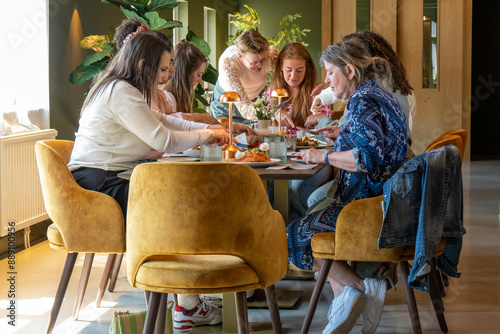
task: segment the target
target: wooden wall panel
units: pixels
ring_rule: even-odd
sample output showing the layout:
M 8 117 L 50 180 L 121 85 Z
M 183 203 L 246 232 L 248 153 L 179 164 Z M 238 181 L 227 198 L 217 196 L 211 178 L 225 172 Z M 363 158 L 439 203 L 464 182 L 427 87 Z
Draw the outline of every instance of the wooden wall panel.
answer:
M 375 32 L 383 36 L 393 47 L 397 52 L 397 15 L 398 5 L 397 7 L 398 0 L 371 0 L 370 19 L 371 31 Z
M 333 0 L 333 35 L 332 44 L 339 41 L 344 36 L 351 33 L 356 32 L 356 0 Z

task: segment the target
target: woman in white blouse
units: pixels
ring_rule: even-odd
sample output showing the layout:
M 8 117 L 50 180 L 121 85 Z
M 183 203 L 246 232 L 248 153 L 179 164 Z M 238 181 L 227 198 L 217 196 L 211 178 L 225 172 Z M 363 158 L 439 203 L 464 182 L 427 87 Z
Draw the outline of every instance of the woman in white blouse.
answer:
M 224 92 L 231 91 L 237 92 L 240 96 L 241 100 L 233 110 L 233 120 L 240 123 L 249 124 L 253 121 L 257 120 L 253 106 L 253 102 L 261 93 L 265 87 L 267 74 L 274 69 L 275 62 L 279 53 L 277 49 L 269 45 L 268 41 L 261 34 L 254 30 L 247 30 L 235 39 L 235 45 L 228 47 L 224 52 L 219 59 L 219 76 L 214 91 L 210 108 L 210 112 L 212 116 L 218 119 L 223 118 L 228 118 L 229 112 L 228 104 L 220 103 L 219 98 Z
M 152 148 L 160 152 L 176 152 L 185 150 L 208 141 L 215 141 L 222 145 L 228 142 L 228 133 L 223 127 L 191 122 L 166 116 L 150 109 L 151 100 L 160 79 L 168 69 L 172 56 L 168 44 L 149 31 L 137 33 L 116 55 L 91 88 L 83 106 L 73 151 L 68 166 L 76 180 L 83 188 L 108 194 L 117 200 L 126 216 L 129 181 L 116 177 L 119 172 L 132 169 L 137 163 Z

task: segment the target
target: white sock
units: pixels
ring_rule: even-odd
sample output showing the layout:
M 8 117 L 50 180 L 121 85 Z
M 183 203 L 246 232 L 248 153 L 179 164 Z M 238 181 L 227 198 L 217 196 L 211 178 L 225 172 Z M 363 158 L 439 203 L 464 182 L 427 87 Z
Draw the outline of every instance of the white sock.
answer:
M 197 306 L 201 301 L 198 294 L 178 294 L 177 296 L 178 304 L 181 308 L 182 307 L 187 310 L 190 310 Z

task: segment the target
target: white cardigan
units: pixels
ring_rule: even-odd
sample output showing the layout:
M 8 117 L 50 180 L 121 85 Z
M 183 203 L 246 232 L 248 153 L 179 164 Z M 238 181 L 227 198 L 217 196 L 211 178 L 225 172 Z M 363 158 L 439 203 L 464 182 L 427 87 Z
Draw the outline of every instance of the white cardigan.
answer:
M 150 109 L 140 91 L 131 85 L 123 81 L 115 81 L 106 86 L 103 90 L 83 111 L 79 123 L 79 127 L 68 168 L 72 171 L 82 167 L 89 167 L 107 170 L 124 170 L 133 169 L 137 162 L 147 154 L 151 148 L 161 152 L 173 153 L 185 150 L 213 139 L 213 132 L 207 129 L 207 124 L 191 122 L 157 113 Z

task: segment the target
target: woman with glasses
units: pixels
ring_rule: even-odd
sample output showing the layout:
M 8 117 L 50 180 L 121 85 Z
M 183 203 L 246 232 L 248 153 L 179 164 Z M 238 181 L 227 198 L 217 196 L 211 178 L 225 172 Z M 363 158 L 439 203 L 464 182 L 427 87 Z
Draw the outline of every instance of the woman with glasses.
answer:
M 257 120 L 252 102 L 262 93 L 266 83 L 267 74 L 273 70 L 279 51 L 273 47 L 270 47 L 268 41 L 261 34 L 254 30 L 247 30 L 235 39 L 235 45 L 228 47 L 219 59 L 219 76 L 214 91 L 210 108 L 210 112 L 212 116 L 218 119 L 223 118 L 228 118 L 229 114 L 228 104 L 219 103 L 219 98 L 224 92 L 231 91 L 237 92 L 241 98 L 241 102 L 233 110 L 233 118 L 234 122 L 244 123 L 248 125 Z

